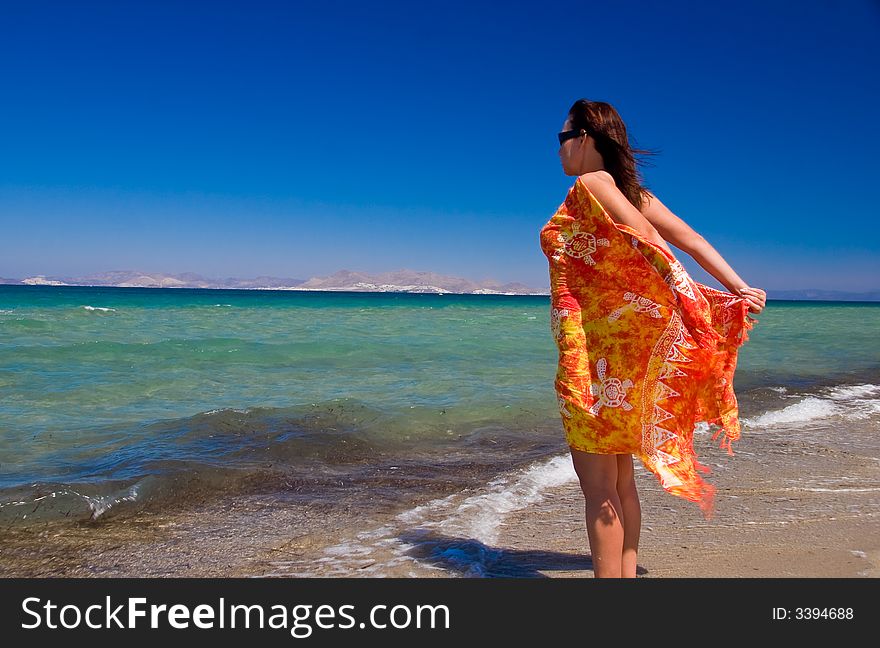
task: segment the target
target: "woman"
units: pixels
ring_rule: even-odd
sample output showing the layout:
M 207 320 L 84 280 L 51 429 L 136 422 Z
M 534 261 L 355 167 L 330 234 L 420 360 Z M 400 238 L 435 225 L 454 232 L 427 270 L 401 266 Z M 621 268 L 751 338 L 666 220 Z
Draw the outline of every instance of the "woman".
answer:
M 561 356 L 555 386 L 572 459 L 584 496 L 587 529 L 595 577 L 635 577 L 641 521 L 640 506 L 633 473 L 633 453 L 660 481 L 665 491 L 699 503 L 707 517 L 712 513 L 714 489 L 697 474 L 709 470 L 697 462 L 693 447 L 693 428 L 699 420 L 721 425 L 722 447 L 739 438 L 738 410 L 732 384 L 737 351 L 755 321 L 748 313 L 760 313 L 765 306 L 766 293 L 745 283 L 705 239 L 669 210 L 657 197 L 642 187 L 623 121 L 610 104 L 582 99 L 573 104 L 559 136 L 559 154 L 565 175 L 577 177 L 564 202 L 541 231 L 541 245 L 551 267 L 551 323 Z M 687 253 L 731 292 L 723 292 L 693 281 L 673 255 L 666 241 Z

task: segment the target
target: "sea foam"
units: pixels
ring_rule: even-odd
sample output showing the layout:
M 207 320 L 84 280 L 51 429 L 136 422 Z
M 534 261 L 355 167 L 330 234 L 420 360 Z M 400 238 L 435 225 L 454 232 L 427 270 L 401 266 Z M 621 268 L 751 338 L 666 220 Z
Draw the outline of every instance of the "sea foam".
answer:
M 756 428 L 805 423 L 837 417 L 849 420 L 858 420 L 867 418 L 880 412 L 880 385 L 868 384 L 844 385 L 824 389 L 824 393 L 793 398 L 800 398 L 797 402 L 780 409 L 766 412 L 758 416 L 741 420 L 743 425 L 752 428 Z
M 501 526 L 508 515 L 542 500 L 548 489 L 578 480 L 570 456 L 566 453 L 498 477 L 479 489 L 460 492 L 433 500 L 405 511 L 386 524 L 359 532 L 355 536 L 324 549 L 324 556 L 302 571 L 285 574 L 303 576 L 320 574 L 384 576 L 394 569 L 418 566 L 422 570 L 442 569 L 431 564 L 438 562 L 455 567 L 466 576 L 481 576 L 491 569 L 499 552 L 491 546 L 497 542 Z M 427 542 L 433 545 L 431 560 L 421 561 L 410 554 L 415 545 L 404 539 L 414 537 L 417 543 Z
M 509 513 L 522 509 L 542 499 L 547 489 L 578 480 L 569 456 L 565 454 L 534 464 L 523 471 L 501 476 L 489 483 L 483 492 L 473 495 L 451 507 L 448 498 L 433 501 L 400 514 L 397 518 L 407 526 L 434 527 L 446 534 L 472 538 L 487 544 L 496 543 L 501 523 Z

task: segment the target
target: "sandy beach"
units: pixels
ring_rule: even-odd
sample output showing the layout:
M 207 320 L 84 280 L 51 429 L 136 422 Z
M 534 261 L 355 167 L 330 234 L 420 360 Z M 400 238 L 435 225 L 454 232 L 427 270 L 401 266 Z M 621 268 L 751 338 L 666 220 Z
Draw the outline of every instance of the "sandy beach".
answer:
M 880 577 L 880 545 L 877 534 L 877 516 L 861 514 L 812 517 L 794 520 L 784 518 L 783 508 L 818 505 L 799 496 L 775 497 L 768 491 L 757 489 L 733 491 L 739 498 L 719 507 L 715 520 L 707 522 L 690 507 L 654 493 L 643 497 L 643 522 L 640 546 L 639 577 Z M 505 525 L 505 546 L 516 553 L 523 552 L 517 560 L 531 562 L 536 573 L 550 577 L 592 577 L 583 518 L 583 499 L 578 486 L 554 489 L 546 505 L 512 516 Z M 587 557 L 578 561 L 571 548 L 582 546 Z M 837 504 L 845 512 L 847 504 L 838 500 Z M 540 552 L 528 551 L 530 546 L 543 548 Z
M 529 503 L 492 518 L 492 543 L 446 524 L 444 511 L 472 508 L 485 501 L 476 489 L 469 496 L 451 491 L 445 508 L 415 507 L 426 512 L 418 519 L 390 510 L 362 517 L 357 506 L 293 506 L 266 493 L 215 499 L 164 512 L 145 512 L 123 519 L 50 528 L 6 531 L 0 570 L 1 576 L 192 576 L 365 576 L 448 577 L 453 576 L 592 577 L 581 496 L 576 480 L 542 489 Z M 787 438 L 784 426 L 742 439 L 734 456 L 714 447 L 705 434 L 697 440 L 701 461 L 712 468 L 711 480 L 717 487 L 715 516 L 707 521 L 696 505 L 664 493 L 652 475 L 637 465 L 636 475 L 642 503 L 639 577 L 875 577 L 880 575 L 880 537 L 877 532 L 880 509 L 880 465 L 871 428 L 853 428 L 848 435 L 835 435 L 832 429 L 817 427 L 797 440 Z M 475 510 L 472 519 L 486 521 L 488 512 Z

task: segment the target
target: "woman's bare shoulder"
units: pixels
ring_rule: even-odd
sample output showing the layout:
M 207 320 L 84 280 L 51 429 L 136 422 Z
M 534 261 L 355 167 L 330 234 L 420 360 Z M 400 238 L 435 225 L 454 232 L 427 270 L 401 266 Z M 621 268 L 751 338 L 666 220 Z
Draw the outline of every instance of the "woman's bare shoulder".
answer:
M 622 195 L 617 186 L 612 176 L 607 171 L 601 170 L 590 172 L 578 176 L 577 181 L 582 183 L 597 198 L 601 200 L 610 196 Z
M 599 182 L 610 183 L 616 186 L 613 176 L 608 172 L 604 170 L 598 170 L 596 171 L 588 172 L 579 176 L 579 177 L 589 188 L 591 183 Z

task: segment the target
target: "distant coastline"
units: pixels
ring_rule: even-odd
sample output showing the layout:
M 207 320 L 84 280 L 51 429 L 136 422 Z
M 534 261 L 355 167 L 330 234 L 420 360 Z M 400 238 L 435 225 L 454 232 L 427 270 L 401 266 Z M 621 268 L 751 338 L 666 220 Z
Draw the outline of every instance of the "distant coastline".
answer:
M 550 296 L 549 287 L 537 288 L 514 282 L 502 283 L 491 279 L 479 281 L 429 272 L 404 269 L 375 275 L 343 269 L 329 276 L 304 279 L 262 276 L 251 279 L 230 278 L 214 279 L 193 273 L 185 273 L 176 275 L 127 270 L 112 271 L 81 277 L 69 277 L 38 275 L 22 278 L 0 278 L 0 285 L 66 286 L 94 287 L 211 289 L 364 292 L 388 292 L 448 294 L 523 295 Z M 860 292 L 818 289 L 767 290 L 769 300 L 794 301 L 880 302 L 880 290 Z
M 460 277 L 440 275 L 436 273 L 403 269 L 379 274 L 370 274 L 343 269 L 327 277 L 313 277 L 309 279 L 263 276 L 251 279 L 231 278 L 215 279 L 192 273 L 170 274 L 125 270 L 113 271 L 80 277 L 71 277 L 39 275 L 22 278 L 0 278 L 0 284 L 23 285 L 116 287 L 220 289 L 314 291 L 399 292 L 443 294 L 549 295 L 549 288 L 537 288 L 514 282 L 502 283 L 491 279 L 476 281 Z

